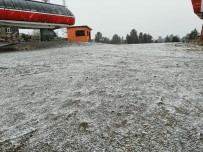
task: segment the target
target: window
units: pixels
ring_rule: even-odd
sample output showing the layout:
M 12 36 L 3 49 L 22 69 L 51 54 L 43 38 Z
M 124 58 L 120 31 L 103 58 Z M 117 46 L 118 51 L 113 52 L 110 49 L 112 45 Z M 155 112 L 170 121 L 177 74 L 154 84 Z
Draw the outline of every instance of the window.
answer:
M 27 1 L 21 0 L 22 1 L 18 1 L 20 2 L 23 9 L 23 10 L 30 11 L 30 7 L 29 6 L 27 3 Z
M 0 0 L 0 8 L 5 8 L 5 4 L 4 4 L 3 0 Z
M 6 28 L 6 33 L 11 33 L 11 28 L 9 27 L 10 28 Z
M 12 0 L 13 4 L 15 8 L 15 9 L 22 10 L 22 7 L 19 1 L 20 0 Z
M 77 37 L 81 36 L 85 36 L 85 31 L 83 30 L 78 30 L 77 32 L 76 30 L 76 35 Z
M 14 8 L 13 4 L 11 0 L 4 0 L 6 7 L 6 8 L 10 9 L 14 9 Z

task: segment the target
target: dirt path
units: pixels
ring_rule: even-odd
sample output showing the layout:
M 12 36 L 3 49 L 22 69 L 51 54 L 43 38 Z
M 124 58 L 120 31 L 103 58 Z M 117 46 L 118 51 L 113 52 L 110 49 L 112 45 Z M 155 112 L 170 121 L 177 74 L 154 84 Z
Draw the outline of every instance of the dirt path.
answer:
M 1 53 L 0 56 L 0 151 L 45 152 L 100 152 L 104 151 L 111 152 L 141 152 L 156 151 L 163 152 L 170 151 L 187 152 L 192 151 L 197 152 L 201 152 L 203 148 L 203 52 L 200 47 L 186 46 L 182 44 L 160 44 L 138 45 L 108 45 L 89 43 L 82 45 L 71 45 L 67 47 L 50 49 L 37 51 Z

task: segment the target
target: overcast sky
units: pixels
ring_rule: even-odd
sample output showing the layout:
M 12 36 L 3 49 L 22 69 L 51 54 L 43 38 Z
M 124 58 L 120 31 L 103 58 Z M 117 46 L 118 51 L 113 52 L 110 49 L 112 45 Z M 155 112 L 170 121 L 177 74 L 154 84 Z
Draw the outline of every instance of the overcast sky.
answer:
M 86 25 L 90 26 L 93 30 L 92 35 L 94 38 L 95 33 L 99 31 L 105 36 L 111 38 L 115 34 L 126 37 L 126 36 L 132 29 L 136 29 L 139 32 L 143 32 L 151 34 L 155 39 L 159 36 L 165 37 L 166 35 L 173 34 L 181 36 L 181 37 L 195 28 L 197 28 L 200 32 L 202 22 L 193 12 L 191 0 L 66 0 L 67 5 L 69 9 L 73 12 L 76 18 L 76 25 Z M 61 3 L 62 0 L 51 0 L 51 2 L 56 3 Z

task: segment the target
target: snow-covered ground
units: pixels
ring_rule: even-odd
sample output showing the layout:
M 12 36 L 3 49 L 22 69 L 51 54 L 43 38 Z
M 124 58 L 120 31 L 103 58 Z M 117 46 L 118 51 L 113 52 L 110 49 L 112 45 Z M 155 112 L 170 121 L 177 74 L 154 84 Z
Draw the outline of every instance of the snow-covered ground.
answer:
M 183 44 L 157 44 L 135 45 L 107 45 L 101 44 L 88 43 L 84 44 L 74 44 L 66 47 L 24 52 L 9 52 L 0 54 L 0 152 L 12 151 L 33 152 L 109 152 L 146 152 L 150 151 L 157 152 L 190 152 L 188 151 L 201 152 L 203 149 L 203 52 L 200 47 L 194 46 L 187 46 Z

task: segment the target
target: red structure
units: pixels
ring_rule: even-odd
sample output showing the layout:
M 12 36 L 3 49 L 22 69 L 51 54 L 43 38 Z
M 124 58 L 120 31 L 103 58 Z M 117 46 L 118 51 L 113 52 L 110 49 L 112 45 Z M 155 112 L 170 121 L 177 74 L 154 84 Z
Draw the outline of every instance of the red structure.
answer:
M 203 3 L 202 2 L 203 0 L 192 0 L 193 7 L 195 15 L 196 13 L 200 19 L 203 19 L 203 4 L 202 6 Z
M 46 23 L 61 24 L 70 25 L 74 25 L 75 21 L 75 18 L 71 11 L 66 8 L 65 6 L 46 3 L 36 1 L 18 0 L 0 0 L 0 20 L 6 22 L 4 21 L 9 21 L 15 23 L 15 21 L 28 22 Z
M 193 10 L 194 8 L 194 13 L 201 19 L 203 19 L 203 0 L 192 0 Z M 203 40 L 203 25 L 202 27 L 202 31 L 201 32 L 200 39 Z

